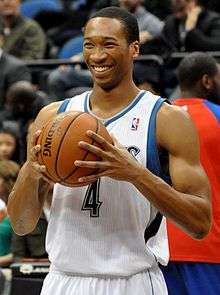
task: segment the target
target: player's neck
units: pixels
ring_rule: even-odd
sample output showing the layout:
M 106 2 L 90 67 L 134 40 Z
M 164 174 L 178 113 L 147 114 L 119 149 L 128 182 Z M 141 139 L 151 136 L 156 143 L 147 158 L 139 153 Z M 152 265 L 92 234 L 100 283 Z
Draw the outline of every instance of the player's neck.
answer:
M 95 85 L 92 92 L 90 96 L 90 108 L 92 112 L 96 115 L 101 118 L 108 118 L 113 116 L 122 110 L 127 106 L 130 104 L 140 91 L 134 83 L 132 82 L 129 87 L 126 88 L 121 86 L 115 88 L 108 91 L 101 88 Z
M 204 92 L 203 94 L 202 91 L 191 89 L 190 91 L 186 90 L 183 91 L 182 89 L 180 97 L 183 98 L 202 98 L 204 96 Z

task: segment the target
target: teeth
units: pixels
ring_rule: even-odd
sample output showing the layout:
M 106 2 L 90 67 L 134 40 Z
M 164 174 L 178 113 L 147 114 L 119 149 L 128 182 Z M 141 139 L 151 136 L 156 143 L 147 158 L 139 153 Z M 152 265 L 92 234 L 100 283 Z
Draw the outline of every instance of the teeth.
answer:
M 99 72 L 103 72 L 109 69 L 110 69 L 110 67 L 106 67 L 105 65 L 105 67 L 101 66 L 103 67 L 99 66 L 101 67 L 94 66 L 95 71 Z

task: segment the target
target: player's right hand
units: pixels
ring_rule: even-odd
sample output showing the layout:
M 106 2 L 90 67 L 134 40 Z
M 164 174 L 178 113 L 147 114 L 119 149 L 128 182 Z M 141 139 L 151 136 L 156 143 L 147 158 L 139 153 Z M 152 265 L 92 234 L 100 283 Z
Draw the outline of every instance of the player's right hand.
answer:
M 49 178 L 45 176 L 46 169 L 45 165 L 41 165 L 38 163 L 38 159 L 37 155 L 39 152 L 41 148 L 41 147 L 38 143 L 37 145 L 37 140 L 40 134 L 41 134 L 41 130 L 37 130 L 32 136 L 30 139 L 30 144 L 28 154 L 28 164 L 30 168 L 31 166 L 31 171 L 32 175 L 31 176 L 37 179 L 43 178 L 41 179 L 43 179 L 49 183 L 53 183 L 52 182 Z

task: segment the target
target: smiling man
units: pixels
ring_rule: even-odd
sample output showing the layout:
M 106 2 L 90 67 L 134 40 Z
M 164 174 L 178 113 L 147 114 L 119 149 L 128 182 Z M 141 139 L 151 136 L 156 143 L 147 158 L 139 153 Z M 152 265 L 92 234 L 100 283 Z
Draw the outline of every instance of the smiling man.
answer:
M 139 33 L 137 21 L 133 15 L 122 9 L 115 7 L 108 7 L 96 13 L 86 24 L 84 34 L 84 57 L 93 78 L 94 85 L 92 90 L 70 99 L 54 103 L 42 109 L 35 121 L 33 128 L 29 137 L 28 158 L 21 170 L 16 184 L 10 196 L 8 211 L 15 231 L 22 235 L 33 230 L 42 211 L 43 204 L 49 188 L 49 182 L 42 177 L 46 167 L 38 165 L 36 156 L 41 146 L 34 144 L 48 118 L 54 117 L 57 113 L 72 110 L 88 112 L 99 118 L 113 135 L 114 144 L 110 144 L 101 137 L 88 130 L 87 135 L 93 138 L 95 145 L 79 142 L 79 146 L 97 155 L 103 160 L 97 162 L 83 161 L 75 161 L 74 165 L 78 167 L 92 167 L 95 174 L 79 179 L 79 187 L 71 188 L 59 184 L 55 184 L 47 237 L 47 249 L 51 263 L 50 272 L 45 280 L 41 295 L 98 295 L 141 295 L 146 294 L 167 295 L 166 283 L 157 263 L 166 264 L 168 259 L 167 234 L 162 214 L 168 217 L 192 237 L 201 239 L 209 232 L 210 218 L 209 183 L 199 161 L 198 142 L 197 135 L 188 115 L 177 107 L 167 104 L 164 99 L 137 88 L 132 79 L 133 63 L 139 52 Z M 84 181 L 92 183 L 88 186 L 81 186 Z

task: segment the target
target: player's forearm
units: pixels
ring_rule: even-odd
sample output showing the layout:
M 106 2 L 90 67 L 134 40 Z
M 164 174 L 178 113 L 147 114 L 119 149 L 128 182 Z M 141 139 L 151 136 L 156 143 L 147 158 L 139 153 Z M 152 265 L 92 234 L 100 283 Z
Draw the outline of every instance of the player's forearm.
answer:
M 191 236 L 197 239 L 201 239 L 207 234 L 210 228 L 210 208 L 206 199 L 201 196 L 197 196 L 187 193 L 183 193 L 176 190 L 161 179 L 150 172 L 143 172 L 132 182 L 140 192 L 165 216 L 169 218 Z
M 10 195 L 8 205 L 8 213 L 14 230 L 17 234 L 22 235 L 26 234 L 30 232 L 34 229 L 39 218 L 41 214 L 44 201 L 46 195 L 49 189 L 49 184 L 45 183 L 40 185 L 40 180 L 35 177 L 32 177 L 31 170 L 27 161 L 21 169 L 16 182 Z

